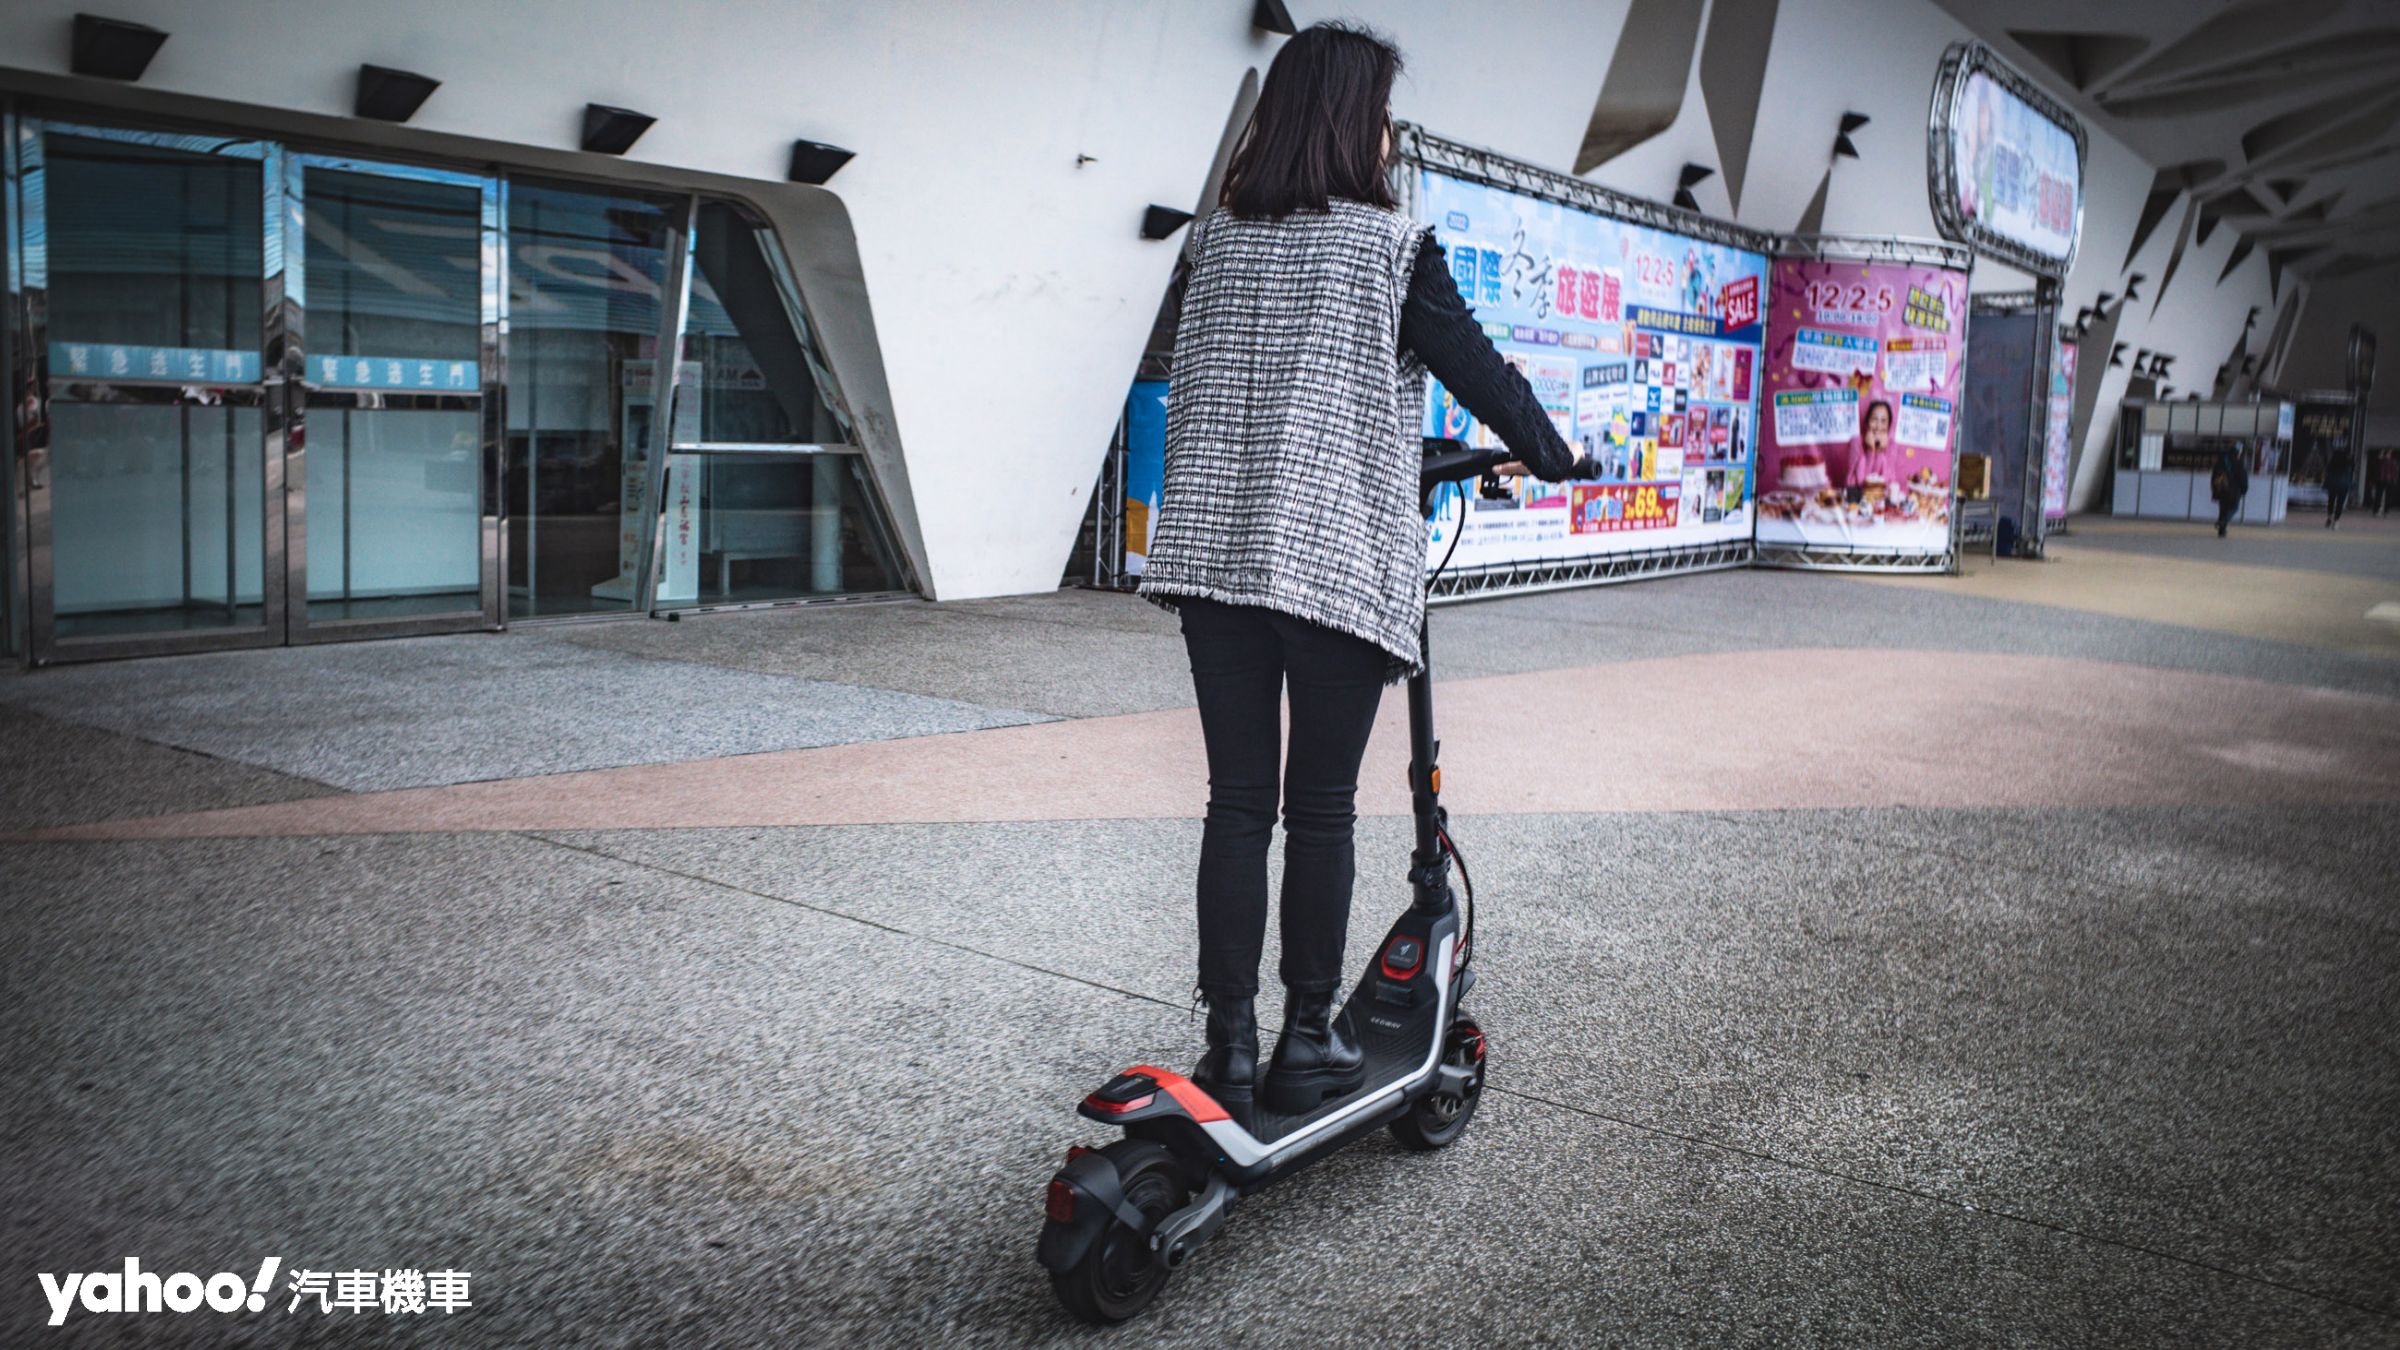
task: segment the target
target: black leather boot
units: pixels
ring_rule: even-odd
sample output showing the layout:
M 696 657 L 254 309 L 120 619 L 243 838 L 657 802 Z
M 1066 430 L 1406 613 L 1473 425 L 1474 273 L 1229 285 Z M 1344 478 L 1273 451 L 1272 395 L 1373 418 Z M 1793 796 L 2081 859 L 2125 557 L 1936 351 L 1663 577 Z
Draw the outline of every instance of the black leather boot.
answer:
M 1189 1079 L 1237 1117 L 1243 1117 L 1252 1100 L 1258 1060 L 1258 1037 L 1253 998 L 1208 998 L 1206 1033 L 1208 1048 Z
M 1301 1114 L 1316 1109 L 1324 1099 L 1353 1091 L 1363 1082 L 1363 1052 L 1333 1017 L 1334 992 L 1287 992 L 1285 1024 L 1260 1091 L 1265 1107 L 1281 1115 Z

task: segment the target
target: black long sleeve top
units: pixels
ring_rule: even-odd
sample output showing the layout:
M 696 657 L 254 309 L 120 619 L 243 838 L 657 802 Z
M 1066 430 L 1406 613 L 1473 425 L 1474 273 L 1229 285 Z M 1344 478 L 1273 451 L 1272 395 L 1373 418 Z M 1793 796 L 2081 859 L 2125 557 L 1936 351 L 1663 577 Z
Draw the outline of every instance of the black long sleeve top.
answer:
M 1492 430 L 1525 467 L 1544 480 L 1560 481 L 1576 470 L 1577 455 L 1563 440 L 1522 373 L 1503 359 L 1481 328 L 1457 288 L 1441 246 L 1428 231 L 1417 254 L 1401 316 L 1400 345 L 1417 356 L 1461 405 Z

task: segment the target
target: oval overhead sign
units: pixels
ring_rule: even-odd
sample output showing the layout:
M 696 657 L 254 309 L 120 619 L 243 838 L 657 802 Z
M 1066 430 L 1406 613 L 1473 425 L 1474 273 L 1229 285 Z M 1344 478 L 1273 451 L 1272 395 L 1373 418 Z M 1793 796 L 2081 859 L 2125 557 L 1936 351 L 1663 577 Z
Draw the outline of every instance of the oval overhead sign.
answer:
M 1950 46 L 1938 70 L 1930 111 L 1929 187 L 1934 218 L 1942 235 L 2041 276 L 2063 278 L 2073 263 L 2081 224 L 2086 137 L 2080 119 L 1978 41 Z

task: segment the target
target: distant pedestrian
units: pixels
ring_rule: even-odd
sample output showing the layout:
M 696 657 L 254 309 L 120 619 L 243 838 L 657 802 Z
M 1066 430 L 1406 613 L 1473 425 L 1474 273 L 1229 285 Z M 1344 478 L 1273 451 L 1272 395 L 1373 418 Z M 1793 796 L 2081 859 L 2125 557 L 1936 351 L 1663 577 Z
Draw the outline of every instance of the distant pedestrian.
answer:
M 2221 451 L 2210 478 L 2211 495 L 2218 507 L 2216 531 L 2221 538 L 2227 534 L 2228 524 L 2239 509 L 2248 487 L 2249 477 L 2242 446 L 2238 442 L 2231 448 Z
M 2334 449 L 2328 460 L 2324 478 L 2327 501 L 2326 527 L 2331 528 L 2337 527 L 2354 484 L 2354 459 L 2351 451 L 2346 447 Z
M 2365 506 L 2373 514 L 2379 517 L 2388 513 L 2396 497 L 2400 497 L 2400 451 L 2388 447 L 2374 452 L 2367 480 Z

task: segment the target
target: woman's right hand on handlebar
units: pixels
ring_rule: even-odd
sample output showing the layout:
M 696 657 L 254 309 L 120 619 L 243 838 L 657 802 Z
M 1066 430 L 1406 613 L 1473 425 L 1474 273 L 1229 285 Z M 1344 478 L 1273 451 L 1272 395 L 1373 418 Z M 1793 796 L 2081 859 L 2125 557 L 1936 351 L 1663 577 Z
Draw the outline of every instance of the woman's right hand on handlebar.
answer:
M 1518 477 L 1537 476 L 1522 461 L 1513 460 L 1497 465 L 1493 471 L 1499 477 Z M 1584 471 L 1590 463 L 1589 457 L 1578 450 L 1575 459 L 1565 475 L 1560 479 L 1550 481 L 1564 481 L 1585 477 Z

